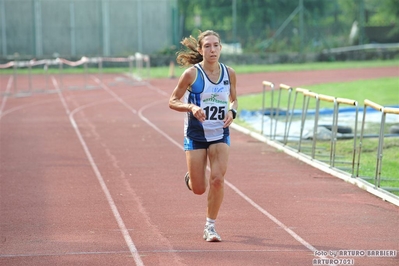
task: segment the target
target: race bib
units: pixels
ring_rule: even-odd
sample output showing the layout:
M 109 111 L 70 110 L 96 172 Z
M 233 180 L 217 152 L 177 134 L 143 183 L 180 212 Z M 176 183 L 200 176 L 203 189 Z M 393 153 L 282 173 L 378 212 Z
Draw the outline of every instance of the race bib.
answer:
M 202 96 L 202 104 L 201 106 L 205 113 L 207 122 L 208 121 L 222 121 L 225 119 L 228 109 L 228 105 L 229 95 L 226 93 L 220 92 L 217 92 L 213 93 L 203 93 Z

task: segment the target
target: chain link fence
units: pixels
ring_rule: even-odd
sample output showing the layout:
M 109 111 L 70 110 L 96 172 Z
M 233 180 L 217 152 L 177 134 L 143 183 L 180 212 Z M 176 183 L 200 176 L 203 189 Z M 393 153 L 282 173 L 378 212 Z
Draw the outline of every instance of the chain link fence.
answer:
M 391 6 L 399 10 L 399 2 L 388 0 L 383 1 L 375 0 L 352 0 L 348 1 L 336 0 L 303 0 L 277 1 L 261 0 L 257 1 L 227 0 L 221 1 L 181 0 L 185 3 L 180 6 L 183 25 L 183 35 L 197 34 L 197 29 L 203 30 L 212 29 L 220 33 L 222 40 L 227 43 L 239 44 L 244 52 L 265 53 L 294 52 L 304 53 L 319 52 L 326 49 L 355 45 L 361 45 L 371 43 L 399 43 L 399 26 L 395 13 L 385 11 Z
M 0 57 L 11 59 L 16 54 L 23 58 L 53 58 L 58 56 L 77 59 L 83 56 L 128 56 L 137 52 L 144 53 L 152 52 L 171 45 L 173 39 L 171 34 L 173 5 L 175 1 L 167 0 L 59 0 L 0 0 Z

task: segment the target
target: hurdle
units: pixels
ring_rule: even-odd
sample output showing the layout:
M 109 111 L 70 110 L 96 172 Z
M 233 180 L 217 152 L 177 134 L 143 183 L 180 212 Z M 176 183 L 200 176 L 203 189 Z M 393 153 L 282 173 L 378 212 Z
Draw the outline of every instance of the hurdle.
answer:
M 286 112 L 286 114 L 290 113 L 290 116 L 287 115 L 286 118 L 284 132 L 282 136 L 284 144 L 288 143 L 287 142 L 288 132 L 289 128 L 288 119 L 290 119 L 292 115 L 289 110 L 290 110 L 291 95 L 292 89 L 290 86 L 283 84 L 279 84 L 278 91 L 277 106 L 278 107 L 274 108 L 274 95 L 275 87 L 274 83 L 267 81 L 262 81 L 263 88 L 262 103 L 262 107 L 261 134 L 265 133 L 264 132 L 264 116 L 266 112 L 265 103 L 266 105 L 266 88 L 269 87 L 271 88 L 270 105 L 270 110 L 269 114 L 270 122 L 270 126 L 269 131 L 270 129 L 269 137 L 272 139 L 276 139 L 277 135 L 277 128 L 279 120 L 281 103 L 281 97 L 282 91 L 288 91 L 288 106 Z M 274 120 L 274 127 L 273 124 L 273 118 Z
M 135 53 L 135 55 L 134 57 L 136 61 L 136 67 L 138 76 L 135 77 L 139 80 L 141 80 L 144 78 L 142 77 L 149 78 L 150 76 L 150 57 L 147 55 L 146 55 L 139 53 Z M 143 74 L 146 72 L 146 75 Z M 144 70 L 145 67 L 145 71 Z M 145 66 L 144 65 L 145 63 Z
M 265 106 L 266 88 L 269 87 L 271 88 L 271 109 L 273 109 L 273 103 L 274 87 L 274 83 L 267 81 L 263 81 L 262 84 L 263 88 L 262 97 L 262 106 L 261 125 L 261 133 L 263 136 L 264 130 L 264 122 Z M 273 112 L 271 112 L 269 122 L 270 120 L 270 132 L 269 137 L 272 138 L 272 132 L 273 124 L 272 120 L 273 116 Z
M 378 140 L 377 152 L 376 157 L 376 167 L 374 177 L 373 176 L 374 182 L 374 186 L 377 188 L 382 188 L 388 191 L 399 191 L 399 188 L 385 187 L 381 187 L 381 181 L 383 150 L 384 139 L 386 135 L 385 132 L 386 115 L 388 114 L 399 115 L 399 108 L 385 107 L 376 103 L 371 101 L 372 100 L 365 99 L 364 102 L 363 118 L 362 123 L 359 144 L 358 162 L 356 172 L 356 176 L 359 177 L 359 173 L 361 153 L 364 137 L 364 131 L 366 118 L 367 108 L 368 107 L 380 112 L 381 116 L 381 122 L 379 127 Z M 399 134 L 392 134 L 395 136 L 399 137 Z M 360 178 L 367 179 L 362 177 Z
M 303 88 L 298 88 L 294 89 L 290 86 L 286 84 L 280 84 L 278 88 L 278 96 L 274 92 L 274 84 L 269 81 L 263 81 L 262 109 L 261 134 L 264 135 L 264 120 L 266 100 L 267 99 L 266 88 L 270 86 L 270 128 L 269 139 L 280 143 L 284 146 L 288 146 L 297 152 L 309 157 L 313 160 L 316 160 L 328 164 L 329 167 L 341 170 L 349 171 L 353 178 L 356 165 L 357 138 L 358 118 L 358 103 L 354 100 L 315 93 Z M 338 126 L 340 109 L 341 105 L 349 105 L 355 107 L 355 115 L 353 121 L 353 134 L 348 133 L 344 136 L 338 132 L 342 132 L 343 128 Z M 331 131 L 330 135 L 322 137 L 319 136 L 320 112 L 320 102 L 330 103 L 333 104 L 333 111 L 331 117 L 332 121 L 330 126 L 323 126 Z M 346 155 L 340 155 L 337 151 L 338 138 L 353 139 L 350 158 Z M 291 129 L 296 108 L 299 103 L 298 99 L 302 96 L 302 101 L 300 113 L 300 124 L 299 135 L 291 133 Z M 315 99 L 315 105 L 314 118 L 311 117 L 309 110 L 309 104 L 311 99 Z M 311 132 L 308 128 L 308 134 L 304 133 L 306 121 L 313 124 Z M 328 149 L 325 144 L 318 148 L 318 142 L 327 140 L 330 142 Z M 282 107 L 283 92 L 286 92 L 287 99 L 286 107 Z M 277 133 L 278 122 L 283 122 L 284 130 Z M 273 103 L 277 100 L 276 107 Z M 285 115 L 285 119 L 280 118 Z M 305 141 L 309 145 L 304 145 Z M 347 158 L 345 160 L 341 159 L 343 157 Z
M 275 123 L 276 123 L 274 136 L 276 137 L 276 133 L 277 125 L 279 118 L 280 110 L 281 98 L 281 94 L 283 90 L 287 91 L 288 93 L 288 100 L 286 112 L 286 119 L 284 124 L 283 143 L 284 145 L 287 144 L 288 132 L 288 130 L 287 132 L 289 118 L 292 116 L 292 112 L 289 112 L 290 108 L 292 91 L 292 87 L 288 85 L 284 84 L 280 84 L 279 87 L 278 101 L 276 115 Z
M 306 116 L 305 108 L 306 98 L 305 92 L 309 92 L 309 90 L 301 88 L 296 88 L 295 91 L 294 100 L 292 110 L 291 112 L 293 113 L 296 105 L 297 97 L 298 99 L 298 95 L 300 92 L 303 96 L 302 108 L 301 115 L 300 132 L 297 150 L 299 151 L 297 152 L 301 152 L 302 139 L 304 127 Z M 290 125 L 292 124 L 292 118 L 291 116 Z
M 0 65 L 0 69 L 5 69 L 13 66 L 13 76 L 14 80 L 13 85 L 13 91 L 12 95 L 19 97 L 24 96 L 28 96 L 33 93 L 49 91 L 49 79 L 48 66 L 55 63 L 51 60 L 34 60 L 34 59 L 27 61 L 18 61 L 16 57 L 15 60 L 3 65 Z M 38 66 L 43 65 L 43 67 L 45 78 L 45 84 L 43 88 L 33 88 L 32 71 L 32 67 Z M 27 86 L 24 86 L 22 80 L 18 81 L 19 74 L 18 70 L 23 68 L 27 68 L 28 73 L 27 78 Z
M 12 63 L 13 71 L 13 82 L 14 80 L 13 85 L 14 85 L 13 88 L 13 92 L 14 96 L 16 94 L 18 89 L 17 82 L 18 78 L 17 80 L 17 67 L 18 63 L 17 56 L 15 56 L 14 60 L 15 61 L 10 63 Z
M 399 108 L 382 106 L 365 99 L 363 118 L 359 117 L 359 113 L 362 109 L 356 100 L 321 94 L 302 88 L 293 88 L 285 83 L 278 86 L 279 93 L 275 95 L 275 84 L 270 81 L 263 81 L 262 99 L 261 134 L 270 144 L 278 146 L 299 157 L 331 170 L 338 174 L 347 176 L 345 180 L 356 183 L 370 185 L 371 189 L 398 197 L 391 193 L 399 191 L 394 182 L 398 182 L 397 178 L 383 177 L 383 153 L 385 149 L 384 140 L 388 137 L 395 137 L 388 142 L 394 144 L 399 137 L 396 126 L 392 126 L 389 133 L 384 133 L 393 117 L 388 115 L 399 115 Z M 360 168 L 361 155 L 367 151 L 363 148 L 377 150 L 376 154 L 375 169 L 361 169 L 367 173 L 361 177 Z M 371 107 L 381 113 L 380 122 L 366 127 L 366 119 L 367 107 Z M 369 132 L 378 128 L 378 134 L 370 133 L 364 134 L 365 131 Z M 263 117 L 270 114 L 270 121 L 266 122 Z M 350 108 L 341 110 L 342 106 L 349 106 Z M 316 103 L 309 104 L 313 98 Z M 283 97 L 287 91 L 287 100 Z M 269 130 L 265 124 L 270 124 Z M 286 115 L 285 120 L 281 117 Z M 378 148 L 376 141 L 378 137 Z M 293 102 L 290 101 L 293 96 Z M 267 111 L 270 106 L 270 112 Z M 333 108 L 329 107 L 330 103 Z
M 308 110 L 310 98 L 312 98 L 316 99 L 316 108 L 314 121 L 312 142 L 311 151 L 311 158 L 314 159 L 315 159 L 315 154 L 317 138 L 317 131 L 319 115 L 320 103 L 320 98 L 319 94 L 310 91 L 304 92 L 304 96 L 307 96 L 306 101 L 306 107 L 304 111 L 305 115 L 305 121 Z
M 354 175 L 356 152 L 357 145 L 356 147 L 358 116 L 358 106 L 357 101 L 350 99 L 343 98 L 339 98 L 332 96 L 321 94 L 313 93 L 315 92 L 306 91 L 302 94 L 308 98 L 306 102 L 306 107 L 304 111 L 306 116 L 308 108 L 310 98 L 316 99 L 316 106 L 314 122 L 313 129 L 312 144 L 311 153 L 310 157 L 329 164 L 330 167 L 342 170 L 350 170 L 352 176 L 353 177 Z M 336 149 L 338 138 L 339 109 L 342 104 L 350 105 L 355 107 L 354 127 L 353 134 L 349 134 L 348 138 L 353 138 L 352 147 L 352 153 L 350 161 L 346 161 L 342 160 L 338 161 Z M 318 133 L 320 110 L 320 102 L 324 102 L 333 103 L 333 108 L 332 121 L 330 143 L 329 154 L 327 155 L 320 153 L 316 156 L 316 152 L 317 144 L 319 138 Z M 351 164 L 350 169 L 349 169 L 343 165 Z M 329 157 L 327 160 L 320 159 L 324 157 Z M 339 162 L 340 167 L 336 166 Z M 302 138 L 302 132 L 301 134 L 301 140 Z
M 338 123 L 339 104 L 343 104 L 356 107 L 355 108 L 355 119 L 354 123 L 353 144 L 352 160 L 351 165 L 351 176 L 354 177 L 354 173 L 356 164 L 356 152 L 357 148 L 358 130 L 358 117 L 359 111 L 358 102 L 354 100 L 350 99 L 337 97 L 335 100 L 336 100 L 337 105 L 336 122 L 335 127 L 336 125 L 335 134 L 335 139 L 332 148 L 331 147 L 334 157 L 336 153 L 337 136 L 338 128 L 337 129 Z M 333 167 L 335 167 L 335 156 L 331 162 Z M 342 162 L 340 163 L 344 163 L 346 162 Z
M 63 78 L 65 70 L 64 66 L 75 67 L 83 66 L 84 83 L 83 88 L 88 90 L 94 86 L 89 86 L 89 64 L 96 64 L 98 69 L 98 74 L 101 81 L 103 78 L 103 68 L 105 62 L 124 63 L 128 64 L 129 71 L 128 76 L 133 77 L 138 80 L 141 80 L 145 78 L 150 78 L 150 57 L 147 55 L 137 53 L 134 57 L 133 55 L 126 57 L 95 57 L 91 58 L 83 56 L 78 61 L 72 61 L 62 58 L 36 60 L 34 59 L 26 61 L 20 61 L 18 53 L 14 55 L 14 61 L 11 61 L 5 64 L 0 64 L 0 69 L 13 68 L 13 91 L 9 94 L 16 96 L 28 96 L 34 93 L 43 92 L 54 92 L 49 89 L 49 66 L 58 66 L 58 76 L 60 89 L 65 89 L 64 78 Z M 36 88 L 33 80 L 32 67 L 43 66 L 43 69 L 45 77 L 45 83 L 44 88 Z M 18 77 L 22 77 L 18 70 L 26 68 L 28 74 L 26 79 L 18 80 Z M 134 71 L 133 62 L 136 61 L 136 74 Z

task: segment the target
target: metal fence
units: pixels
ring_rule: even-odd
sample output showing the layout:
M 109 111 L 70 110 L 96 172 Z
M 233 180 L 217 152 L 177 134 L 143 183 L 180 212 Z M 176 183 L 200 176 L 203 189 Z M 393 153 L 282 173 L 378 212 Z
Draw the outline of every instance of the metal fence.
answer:
M 384 148 L 384 143 L 385 137 L 399 137 L 399 129 L 392 131 L 387 129 L 386 124 L 386 119 L 387 115 L 392 115 L 399 116 L 399 108 L 384 107 L 376 103 L 366 99 L 364 103 L 363 121 L 361 129 L 359 146 L 358 161 L 356 172 L 356 176 L 368 180 L 372 183 L 377 187 L 381 187 L 389 191 L 394 191 L 399 192 L 399 186 L 394 187 L 391 185 L 399 183 L 399 180 L 386 175 L 385 176 L 383 170 Z M 375 166 L 375 174 L 372 176 L 364 176 L 360 170 L 361 162 L 361 151 L 364 146 L 366 141 L 365 126 L 367 119 L 367 108 L 371 108 L 379 112 L 380 120 L 380 124 L 376 128 L 378 139 L 378 141 L 373 141 L 375 142 L 370 144 L 377 147 Z M 393 156 L 396 156 L 397 161 L 399 162 L 399 152 Z M 399 144 L 399 138 L 398 141 Z
M 79 58 L 83 56 L 127 56 L 136 52 L 151 54 L 158 52 L 172 54 L 179 48 L 179 40 L 191 34 L 196 35 L 199 30 L 212 29 L 220 33 L 227 52 L 228 43 L 234 52 L 241 51 L 260 54 L 275 53 L 317 53 L 327 49 L 351 45 L 373 43 L 399 43 L 399 33 L 395 31 L 395 24 L 388 18 L 375 25 L 366 20 L 376 12 L 375 6 L 379 5 L 379 0 L 370 1 L 310 0 L 272 1 L 267 0 L 259 1 L 232 0 L 220 1 L 188 0 L 0 0 L 0 58 L 9 58 L 17 54 L 25 58 L 47 58 L 56 55 L 66 58 Z
M 206 30 L 210 28 L 220 33 L 222 40 L 227 43 L 240 45 L 244 52 L 261 53 L 317 53 L 325 49 L 371 43 L 399 43 L 399 32 L 394 28 L 398 24 L 393 15 L 389 17 L 381 13 L 382 8 L 377 8 L 385 4 L 378 0 L 358 0 L 354 1 L 326 0 L 301 0 L 279 1 L 264 0 L 258 1 L 232 0 L 222 1 L 182 0 L 180 1 L 190 5 L 190 9 L 184 10 L 183 36 L 193 35 L 197 34 L 196 29 Z M 375 17 L 379 18 L 377 22 Z
M 173 37 L 172 33 L 173 21 L 172 13 L 174 10 L 175 0 L 48 0 L 0 0 L 0 57 L 10 57 L 18 54 L 24 58 L 46 58 L 53 57 L 79 58 L 83 56 L 127 56 L 136 52 L 149 53 L 171 46 Z
M 399 132 L 389 132 L 385 122 L 387 115 L 399 115 L 399 108 L 385 107 L 367 100 L 364 103 L 364 108 L 360 110 L 357 101 L 349 99 L 315 93 L 303 88 L 293 88 L 288 85 L 282 84 L 276 87 L 271 81 L 263 81 L 263 95 L 261 119 L 261 134 L 303 156 L 326 165 L 331 169 L 342 172 L 347 173 L 350 178 L 359 178 L 366 181 L 375 187 L 399 195 L 399 175 L 389 176 L 384 173 L 383 160 L 384 156 L 384 140 L 390 139 L 399 143 Z M 371 162 L 375 167 L 373 172 L 363 166 L 370 163 L 360 159 L 366 150 L 375 152 L 375 161 Z M 380 121 L 371 126 L 367 122 L 367 107 L 377 110 L 380 116 Z M 350 106 L 351 114 L 339 111 L 341 106 Z M 322 116 L 321 101 L 328 110 L 332 110 Z M 308 109 L 310 101 L 314 101 L 315 110 Z M 362 110 L 364 119 L 358 118 Z M 358 125 L 361 125 L 361 131 L 358 130 Z M 399 161 L 399 153 L 395 155 Z

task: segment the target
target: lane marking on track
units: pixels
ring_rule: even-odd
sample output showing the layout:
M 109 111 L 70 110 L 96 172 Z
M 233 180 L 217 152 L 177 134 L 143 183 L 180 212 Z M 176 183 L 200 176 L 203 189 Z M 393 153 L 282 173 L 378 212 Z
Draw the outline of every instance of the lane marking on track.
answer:
M 96 82 L 106 91 L 124 106 L 132 112 L 132 113 L 137 114 L 137 111 L 128 104 L 122 99 L 114 92 L 105 85 L 101 80 L 94 76 L 91 76 L 92 79 Z
M 302 238 L 292 230 L 280 221 L 275 217 L 260 206 L 231 183 L 225 179 L 225 183 L 235 192 L 246 201 L 256 209 L 266 216 L 281 228 L 289 234 L 296 240 L 313 252 L 318 250 Z M 181 144 L 180 144 L 174 140 L 159 128 L 143 115 L 143 111 L 148 108 L 153 106 L 161 101 L 158 101 L 144 106 L 140 109 L 138 113 L 140 118 L 148 124 L 153 128 L 159 133 L 164 136 L 174 144 L 180 148 L 180 149 L 184 150 Z M 206 170 L 210 171 L 209 165 Z
M 13 76 L 10 76 L 10 78 L 8 80 L 6 88 L 5 95 L 2 99 L 2 101 L 0 107 L 0 117 L 2 116 L 2 112 L 4 107 L 5 107 L 5 104 L 8 98 L 8 96 L 7 96 L 11 88 L 11 87 L 13 80 Z
M 226 180 L 225 179 L 225 183 L 234 191 L 246 201 L 263 214 L 275 223 L 290 235 L 296 240 L 308 249 L 314 253 L 314 252 L 318 250 L 302 238 L 292 230 L 256 203 L 237 188 L 233 184 Z M 143 111 L 150 107 L 151 107 L 165 101 L 164 98 L 163 100 L 159 100 L 146 105 L 139 109 L 138 115 L 141 119 L 155 130 L 181 149 L 184 150 L 181 144 L 180 144 L 150 121 L 150 120 L 143 115 Z M 133 108 L 122 99 L 113 92 L 112 93 L 113 96 L 116 95 L 117 99 L 126 107 L 130 110 Z M 163 95 L 167 94 L 159 89 L 151 85 L 149 88 Z M 98 79 L 95 81 L 100 84 L 103 88 L 109 92 L 112 91 Z M 210 169 L 207 165 L 207 170 L 210 171 Z M 320 258 L 325 258 L 325 256 L 320 256 Z
M 182 250 L 172 249 L 170 250 L 143 250 L 139 252 L 148 254 L 159 253 L 204 253 L 204 254 L 212 252 L 235 253 L 239 252 L 242 253 L 249 253 L 256 252 L 261 253 L 265 252 L 266 253 L 271 252 L 275 253 L 276 252 L 286 252 L 284 253 L 293 252 L 308 252 L 304 251 L 292 249 L 249 249 L 245 250 L 241 249 L 210 249 L 212 250 L 207 249 L 201 250 L 202 249 L 194 250 Z M 0 255 L 0 258 L 8 258 L 29 257 L 39 257 L 62 256 L 66 256 L 89 255 L 104 255 L 111 254 L 109 255 L 116 254 L 129 254 L 129 251 L 119 251 L 96 251 L 95 252 L 91 251 L 83 252 L 85 251 L 79 252 L 46 253 L 28 254 L 6 254 Z
M 288 227 L 271 214 L 264 209 L 247 196 L 231 183 L 226 180 L 225 179 L 225 183 L 234 191 L 241 197 L 251 205 L 271 220 L 290 235 L 296 240 L 308 249 L 314 252 L 318 250 Z M 138 115 L 140 118 L 142 120 L 167 139 L 181 149 L 184 150 L 182 145 L 176 141 L 166 133 L 159 128 L 147 118 L 142 114 L 146 109 L 165 101 L 165 99 L 159 100 L 151 103 L 144 106 L 138 110 Z M 122 99 L 118 97 L 118 101 L 120 101 L 125 106 L 129 109 L 133 108 Z M 98 79 L 96 80 L 103 88 L 107 88 L 107 92 L 110 89 Z M 162 90 L 157 89 L 153 86 L 150 88 L 158 92 Z M 209 165 L 206 170 L 210 171 Z
M 12 108 L 0 114 L 0 119 L 13 112 L 16 111 L 26 108 L 38 105 L 40 105 L 56 101 L 58 102 L 58 100 L 56 99 L 52 99 L 50 100 L 45 100 L 37 102 L 35 102 L 18 106 Z
M 55 87 L 60 98 L 64 99 L 60 101 L 63 103 L 65 110 L 68 115 L 71 124 L 75 131 L 88 159 L 91 166 L 104 193 L 121 232 L 129 249 L 129 250 L 135 261 L 136 265 L 144 265 L 139 254 L 137 249 L 121 216 L 114 201 L 108 188 L 95 162 L 85 141 L 73 116 L 82 109 L 88 106 L 82 106 L 75 109 L 71 112 L 68 107 L 64 98 L 56 80 L 52 76 L 52 80 Z
M 147 105 L 146 105 L 139 110 L 138 114 L 141 120 L 142 120 L 167 139 L 174 144 L 180 148 L 182 148 L 182 145 L 175 140 L 167 134 L 161 130 L 147 118 L 143 116 L 142 111 L 145 109 L 154 105 L 156 105 L 162 102 L 165 102 L 165 99 L 163 99 L 151 103 Z
M 147 213 L 146 215 L 145 209 L 139 199 L 137 199 L 137 195 L 135 191 L 131 189 L 129 184 L 128 182 L 127 186 L 132 194 L 133 194 L 139 206 L 139 212 L 143 214 L 147 219 L 148 225 L 152 227 L 153 229 L 160 237 L 158 240 L 158 243 L 161 243 L 161 241 L 165 241 L 165 245 L 171 248 L 172 250 L 172 246 L 170 245 L 170 241 L 162 235 L 162 233 L 158 231 L 157 227 L 153 225 L 150 221 L 150 219 Z M 127 103 L 114 92 L 105 84 L 99 79 L 95 76 L 91 76 L 92 79 L 102 88 L 106 91 L 114 98 L 119 102 L 125 107 L 133 113 L 137 115 L 137 111 L 131 106 Z M 148 83 L 143 83 L 142 86 L 147 86 L 150 90 L 153 90 L 162 95 L 166 95 L 166 93 L 159 89 L 155 87 L 148 87 Z M 182 265 L 179 258 L 174 256 L 174 265 Z M 163 135 L 171 141 L 175 141 L 173 139 L 166 135 Z M 155 104 L 156 103 L 161 102 L 156 100 Z M 161 101 L 166 101 L 162 99 Z M 148 123 L 144 120 L 144 122 Z

